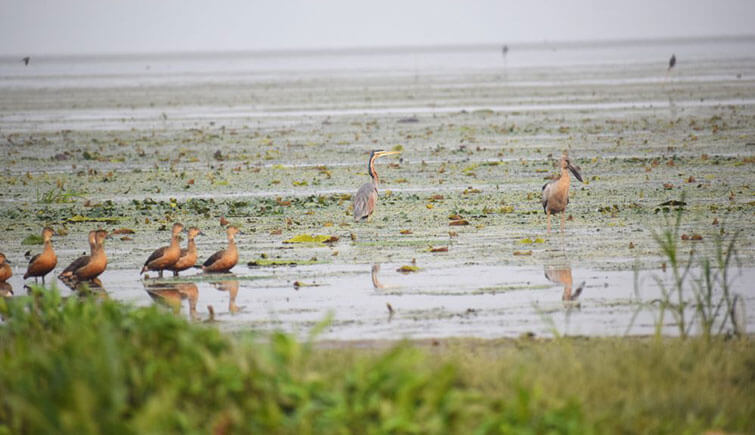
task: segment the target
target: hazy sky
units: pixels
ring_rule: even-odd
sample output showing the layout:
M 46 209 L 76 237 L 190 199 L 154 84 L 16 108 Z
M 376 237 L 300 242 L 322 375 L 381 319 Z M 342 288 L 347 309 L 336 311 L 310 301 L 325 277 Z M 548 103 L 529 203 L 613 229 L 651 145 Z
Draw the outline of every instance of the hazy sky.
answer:
M 596 0 L 551 1 L 397 0 L 248 1 L 234 0 L 0 0 L 0 54 L 40 54 L 244 50 L 490 43 L 695 36 L 755 34 L 755 0 L 642 0 L 634 1 Z

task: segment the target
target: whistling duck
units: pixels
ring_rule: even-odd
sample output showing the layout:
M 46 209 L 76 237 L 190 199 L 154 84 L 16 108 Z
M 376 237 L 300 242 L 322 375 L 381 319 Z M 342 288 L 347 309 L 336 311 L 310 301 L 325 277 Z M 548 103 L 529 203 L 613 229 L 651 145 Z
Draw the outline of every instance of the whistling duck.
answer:
M 45 275 L 54 269 L 57 263 L 57 257 L 53 248 L 51 240 L 54 233 L 53 229 L 49 227 L 45 227 L 42 232 L 42 236 L 44 243 L 43 252 L 32 257 L 30 261 L 26 272 L 23 278 L 24 280 L 30 277 L 34 277 L 36 282 L 37 277 L 41 277 L 43 285 L 45 282 Z
M 0 253 L 0 282 L 4 282 L 12 276 L 12 270 L 10 266 L 10 261 L 7 260 L 4 254 Z
M 179 258 L 177 262 L 171 266 L 170 266 L 165 269 L 173 271 L 173 276 L 178 276 L 180 271 L 183 271 L 195 265 L 197 258 L 197 252 L 195 240 L 194 240 L 197 235 L 202 235 L 203 233 L 197 227 L 192 227 L 188 229 L 188 243 L 187 248 L 181 249 Z
M 401 151 L 372 151 L 368 161 L 368 172 L 372 180 L 362 185 L 359 189 L 354 197 L 353 204 L 353 216 L 355 221 L 366 220 L 371 216 L 375 209 L 378 197 L 379 178 L 374 166 L 375 160 L 380 157 L 399 153 Z
M 96 230 L 93 230 L 88 233 L 88 241 L 90 248 L 90 255 L 83 255 L 77 258 L 64 269 L 65 270 L 57 276 L 61 279 L 71 278 L 75 270 L 86 264 L 94 253 L 96 248 Z
M 86 281 L 95 279 L 107 268 L 107 257 L 104 248 L 104 241 L 107 236 L 107 232 L 103 230 L 98 230 L 94 232 L 94 245 L 90 256 L 83 256 L 73 261 L 59 277 L 63 279 L 67 278 L 79 281 Z M 91 242 L 91 232 L 90 233 L 90 244 Z
M 565 222 L 565 210 L 569 200 L 568 194 L 570 182 L 569 172 L 570 170 L 581 183 L 583 180 L 578 168 L 571 164 L 567 154 L 565 152 L 560 160 L 561 176 L 557 179 L 546 183 L 542 188 L 542 203 L 544 211 L 547 215 L 548 229 L 549 234 L 551 230 L 551 214 L 561 213 L 561 231 L 563 234 Z
M 183 230 L 183 225 L 179 223 L 174 223 L 172 230 L 172 236 L 170 245 L 162 247 L 154 251 L 146 261 L 140 273 L 141 274 L 149 270 L 158 271 L 161 279 L 163 275 L 163 270 L 173 266 L 179 259 L 181 251 L 179 243 L 179 235 Z
M 235 234 L 242 234 L 237 227 L 230 226 L 226 229 L 228 241 L 228 247 L 224 250 L 220 250 L 207 259 L 204 263 L 202 268 L 204 272 L 218 273 L 223 272 L 227 272 L 236 265 L 238 258 L 238 252 L 234 238 Z

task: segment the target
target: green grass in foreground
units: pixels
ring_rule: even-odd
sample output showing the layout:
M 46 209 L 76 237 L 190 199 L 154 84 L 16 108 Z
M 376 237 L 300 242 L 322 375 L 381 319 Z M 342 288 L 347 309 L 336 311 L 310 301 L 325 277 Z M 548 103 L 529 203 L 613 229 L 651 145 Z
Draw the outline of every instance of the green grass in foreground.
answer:
M 134 308 L 112 301 L 89 298 L 62 300 L 57 292 L 35 288 L 32 295 L 0 300 L 0 391 L 0 433 L 164 433 L 168 432 L 229 433 L 620 433 L 624 432 L 695 433 L 710 429 L 753 433 L 755 366 L 755 351 L 749 338 L 732 340 L 624 339 L 564 339 L 553 341 L 516 340 L 496 341 L 459 340 L 428 348 L 404 343 L 386 349 L 318 348 L 279 333 L 261 341 L 250 335 L 228 336 L 211 327 L 190 323 L 157 307 Z

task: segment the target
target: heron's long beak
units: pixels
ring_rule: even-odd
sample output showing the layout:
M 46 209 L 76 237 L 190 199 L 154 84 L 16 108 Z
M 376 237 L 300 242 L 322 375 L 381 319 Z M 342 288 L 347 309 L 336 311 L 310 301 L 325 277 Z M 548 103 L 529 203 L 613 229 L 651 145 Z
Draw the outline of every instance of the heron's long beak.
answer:
M 577 179 L 581 182 L 583 182 L 583 179 L 578 168 L 574 166 L 569 163 L 567 166 L 568 168 Z
M 401 153 L 401 151 L 381 151 L 376 153 L 376 157 L 380 157 L 388 155 L 397 154 Z

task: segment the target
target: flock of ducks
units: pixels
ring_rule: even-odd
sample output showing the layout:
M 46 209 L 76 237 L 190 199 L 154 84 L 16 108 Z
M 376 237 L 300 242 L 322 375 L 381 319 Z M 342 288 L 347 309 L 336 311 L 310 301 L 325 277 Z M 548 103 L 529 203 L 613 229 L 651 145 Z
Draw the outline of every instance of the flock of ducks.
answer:
M 180 249 L 180 236 L 184 231 L 184 226 L 180 223 L 173 223 L 170 244 L 157 249 L 148 257 L 140 271 L 140 275 L 148 271 L 156 271 L 161 279 L 165 270 L 173 272 L 174 276 L 190 268 L 200 267 L 204 273 L 226 273 L 238 263 L 238 251 L 234 236 L 241 233 L 238 228 L 232 225 L 227 227 L 226 231 L 228 242 L 227 248 L 214 253 L 200 266 L 195 265 L 198 258 L 195 237 L 203 234 L 199 228 L 191 226 L 188 230 L 188 243 L 185 249 Z M 72 286 L 82 282 L 92 281 L 105 271 L 108 262 L 104 247 L 105 239 L 109 236 L 105 230 L 94 230 L 89 232 L 90 255 L 81 256 L 69 264 L 57 277 Z M 561 214 L 561 230 L 563 234 L 565 221 L 565 211 L 569 200 L 570 172 L 581 182 L 583 181 L 579 168 L 572 164 L 565 151 L 559 162 L 561 172 L 559 177 L 545 184 L 542 188 L 542 207 L 547 216 L 548 234 L 551 230 L 551 214 Z M 399 151 L 372 151 L 368 163 L 368 172 L 372 180 L 360 187 L 353 199 L 353 216 L 356 221 L 368 220 L 374 212 L 378 198 L 379 178 L 374 166 L 375 160 L 380 157 L 399 153 Z M 55 269 L 58 260 L 52 244 L 53 228 L 45 227 L 42 232 L 43 251 L 30 259 L 24 279 L 35 278 L 35 283 L 39 277 L 44 285 L 46 275 Z M 0 253 L 0 283 L 5 283 L 12 275 L 10 264 L 4 254 Z
M 238 262 L 238 250 L 235 243 L 234 236 L 241 233 L 236 226 L 228 226 L 226 232 L 228 239 L 228 247 L 213 254 L 200 266 L 196 265 L 197 253 L 195 237 L 203 234 L 197 227 L 188 228 L 188 247 L 182 250 L 179 245 L 180 235 L 184 230 L 182 223 L 175 223 L 172 228 L 172 235 L 170 244 L 155 250 L 145 262 L 140 275 L 147 271 L 157 271 L 161 279 L 165 270 L 172 271 L 174 276 L 178 276 L 179 272 L 198 266 L 206 273 L 222 273 L 230 271 Z M 73 287 L 82 282 L 96 282 L 97 277 L 106 270 L 108 261 L 104 246 L 108 233 L 103 229 L 89 231 L 88 238 L 90 249 L 90 255 L 84 255 L 71 262 L 58 276 L 61 281 Z M 52 244 L 53 228 L 45 227 L 42 232 L 44 246 L 42 252 L 30 258 L 23 280 L 34 278 L 36 283 L 40 277 L 43 284 L 47 275 L 56 268 L 58 260 Z M 0 283 L 5 283 L 12 275 L 11 262 L 0 252 Z

